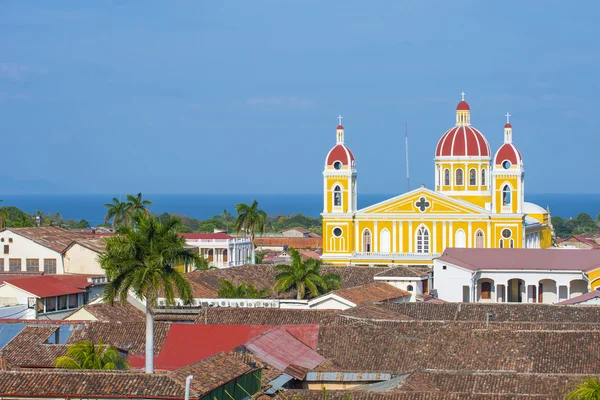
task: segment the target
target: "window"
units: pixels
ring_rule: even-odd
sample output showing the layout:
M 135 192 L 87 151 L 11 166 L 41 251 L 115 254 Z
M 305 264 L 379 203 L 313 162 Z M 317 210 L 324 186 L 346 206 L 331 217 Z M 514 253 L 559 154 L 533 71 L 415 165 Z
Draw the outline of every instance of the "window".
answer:
M 342 204 L 342 202 L 341 189 L 339 185 L 336 185 L 334 189 L 334 206 L 341 206 Z
M 67 295 L 63 295 L 58 297 L 58 308 L 59 310 L 63 310 L 67 309 L 67 303 L 68 297 Z
M 465 248 L 466 246 L 466 235 L 464 231 L 465 230 L 459 229 L 455 234 L 455 240 L 454 247 L 459 248 Z
M 500 248 L 504 248 L 504 243 L 503 239 L 500 239 L 499 246 Z
M 505 185 L 502 190 L 502 193 L 503 205 L 510 205 L 511 203 L 511 191 L 509 186 L 507 185 Z
M 223 260 L 223 262 L 228 262 L 228 250 L 226 249 L 224 249 L 222 254 Z
M 363 252 L 371 252 L 371 234 L 369 230 L 367 228 L 363 233 Z
M 468 286 L 464 286 L 462 287 L 463 297 L 463 302 L 468 303 L 470 300 L 470 287 Z
M 478 230 L 475 235 L 475 248 L 484 248 L 484 236 L 483 231 L 479 230 Z
M 457 169 L 455 172 L 455 183 L 457 186 L 461 186 L 464 184 L 463 179 L 463 170 L 461 169 Z
M 16 272 L 21 271 L 21 259 L 9 259 L 9 271 L 12 272 Z
M 419 253 L 429 253 L 429 233 L 428 229 L 424 226 L 422 226 L 418 229 L 417 234 L 417 241 L 416 239 L 417 247 L 416 252 Z
M 4 258 L 0 258 L 0 272 L 3 272 L 4 270 Z
M 333 229 L 333 235 L 336 237 L 340 237 L 342 234 L 342 229 L 338 227 L 337 227 Z
M 511 162 L 507 160 L 505 160 L 502 164 L 503 168 L 505 169 L 509 169 L 511 166 Z
M 471 169 L 469 172 L 469 185 L 473 186 L 477 185 L 476 178 L 476 176 L 477 174 L 475 169 Z
M 26 271 L 29 272 L 39 272 L 39 259 L 26 259 Z
M 407 287 L 407 291 L 412 292 L 414 290 L 413 285 L 408 285 Z
M 56 297 L 49 297 L 45 299 L 46 305 L 46 312 L 56 311 Z
M 380 246 L 379 251 L 383 253 L 389 253 L 390 251 L 390 245 L 391 241 L 390 236 L 390 232 L 387 228 L 383 228 L 385 229 L 381 230 L 379 238 L 379 242 Z
M 78 295 L 76 294 L 72 294 L 70 295 L 69 296 L 69 308 L 77 308 L 78 306 Z
M 449 169 L 445 169 L 444 172 L 444 184 L 445 186 L 449 186 L 450 184 L 450 173 Z
M 445 270 L 447 270 L 447 266 L 445 265 L 443 265 L 442 269 Z
M 511 237 L 512 235 L 512 233 L 510 229 L 505 228 L 505 229 L 502 230 L 501 234 L 503 238 L 507 239 Z
M 481 299 L 491 299 L 491 293 L 492 289 L 491 284 L 490 282 L 482 282 L 481 285 Z
M 56 274 L 56 259 L 44 259 L 44 273 L 48 275 L 51 274 Z
M 4 245 L 4 254 L 9 254 L 9 245 Z
M 342 168 L 342 163 L 339 161 L 335 161 L 333 164 L 334 169 L 339 170 Z
M 486 184 L 486 169 L 482 169 L 481 174 L 481 186 L 485 186 Z
M 510 239 L 510 248 L 514 248 L 514 239 Z

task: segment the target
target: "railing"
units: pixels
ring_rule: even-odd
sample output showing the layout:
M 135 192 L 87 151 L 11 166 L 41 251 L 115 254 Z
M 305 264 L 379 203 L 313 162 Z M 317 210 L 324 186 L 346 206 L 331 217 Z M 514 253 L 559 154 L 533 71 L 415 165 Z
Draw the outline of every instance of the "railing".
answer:
M 436 257 L 440 257 L 441 253 L 426 253 L 404 252 L 354 252 L 351 254 L 355 257 L 377 259 L 419 259 L 428 260 Z
M 248 238 L 233 238 L 231 239 L 186 239 L 186 242 L 191 243 L 197 242 L 206 243 L 232 244 L 233 243 L 250 243 L 250 239 Z

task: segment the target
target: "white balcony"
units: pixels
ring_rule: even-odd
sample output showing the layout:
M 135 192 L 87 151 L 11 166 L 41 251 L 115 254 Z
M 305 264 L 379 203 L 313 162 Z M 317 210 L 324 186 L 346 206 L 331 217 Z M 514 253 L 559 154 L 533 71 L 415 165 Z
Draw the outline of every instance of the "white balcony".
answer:
M 412 260 L 416 259 L 423 260 L 430 260 L 441 255 L 441 253 L 427 253 L 405 252 L 353 252 L 352 256 L 356 258 L 377 260 L 381 259 L 392 260 Z

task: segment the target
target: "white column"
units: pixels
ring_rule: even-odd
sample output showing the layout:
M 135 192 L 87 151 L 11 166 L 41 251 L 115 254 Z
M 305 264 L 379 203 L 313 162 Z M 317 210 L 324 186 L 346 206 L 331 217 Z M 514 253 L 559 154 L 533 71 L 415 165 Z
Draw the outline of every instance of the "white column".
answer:
M 447 247 L 453 247 L 453 223 L 451 220 L 449 223 L 449 233 L 448 231 L 449 246 Z
M 431 237 L 430 246 L 431 252 L 433 253 L 437 252 L 437 221 L 433 221 L 433 236 Z
M 327 179 L 324 175 L 324 189 L 323 191 L 324 195 L 323 212 L 326 213 L 328 212 L 327 207 L 327 200 L 328 192 L 327 183 Z
M 378 237 L 379 239 L 379 233 L 377 225 L 377 221 L 374 221 L 373 244 L 372 242 L 373 248 L 373 252 L 379 252 L 379 243 Z
M 413 252 L 413 245 L 412 241 L 413 235 L 412 225 L 412 221 L 409 221 L 408 224 L 408 233 L 407 231 L 408 239 L 408 247 L 407 252 Z
M 468 248 L 472 248 L 473 247 L 472 238 L 473 240 L 472 233 L 472 221 L 469 221 L 468 224 L 468 239 L 467 244 L 468 242 Z
M 447 223 L 446 221 L 442 221 L 442 251 L 444 251 L 446 247 L 447 233 L 447 226 L 446 228 Z
M 396 252 L 397 244 L 397 221 L 393 221 L 392 224 L 392 252 L 394 253 Z
M 491 222 L 488 218 L 487 225 L 487 247 L 489 248 L 493 247 L 491 245 Z
M 493 300 L 494 302 L 498 302 L 498 286 L 494 280 L 494 295 Z
M 403 223 L 401 220 L 399 223 L 399 252 L 403 252 L 405 251 L 403 243 Z
M 357 252 L 362 251 L 359 246 L 359 225 L 358 221 L 354 221 L 355 238 L 355 242 L 354 251 Z

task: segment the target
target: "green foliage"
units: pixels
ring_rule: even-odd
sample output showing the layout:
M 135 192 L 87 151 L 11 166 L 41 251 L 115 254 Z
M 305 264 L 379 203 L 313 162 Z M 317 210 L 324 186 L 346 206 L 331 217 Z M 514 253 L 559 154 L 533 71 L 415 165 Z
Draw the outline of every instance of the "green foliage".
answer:
M 142 213 L 148 216 L 150 215 L 149 206 L 152 206 L 153 203 L 151 201 L 142 199 L 142 193 L 140 192 L 135 196 L 130 194 L 126 195 L 128 211 L 130 215 L 134 215 L 138 213 Z
M 566 395 L 565 398 L 568 400 L 600 400 L 600 380 L 593 378 L 586 378 L 577 385 L 576 389 Z
M 574 234 L 590 234 L 598 232 L 598 224 L 592 217 L 585 213 L 579 213 L 577 217 L 566 220 L 558 216 L 552 218 L 552 222 L 555 232 L 555 236 L 563 238 L 569 237 Z
M 332 273 L 321 275 L 322 260 L 313 259 L 309 259 L 303 262 L 300 254 L 294 249 L 290 249 L 290 253 L 291 261 L 290 265 L 281 264 L 274 267 L 280 273 L 276 276 L 275 289 L 279 292 L 283 292 L 293 288 L 297 290 L 297 299 L 302 299 L 306 297 L 308 289 L 313 298 L 332 290 L 339 289 L 341 280 L 339 275 Z
M 16 207 L 12 206 L 8 206 L 6 207 L 2 207 L 2 210 L 6 211 L 8 217 L 6 221 L 6 227 L 30 227 L 35 226 L 35 222 L 34 218 L 30 215 L 21 210 Z
M 306 216 L 300 213 L 296 213 L 298 214 L 287 216 L 279 216 L 273 219 L 268 222 L 268 229 L 274 231 L 280 232 L 280 231 L 291 228 L 300 227 L 308 229 L 312 232 L 316 233 L 320 235 L 322 228 L 322 217 L 314 218 L 310 216 Z
M 58 357 L 55 361 L 56 368 L 75 369 L 110 370 L 120 370 L 131 369 L 128 361 L 120 356 L 118 350 L 112 346 L 104 346 L 102 341 L 96 346 L 90 341 L 80 341 L 70 346 L 67 351 L 67 355 Z
M 235 227 L 237 232 L 247 232 L 251 237 L 253 239 L 256 232 L 261 233 L 265 233 L 266 226 L 267 214 L 262 210 L 258 208 L 258 203 L 255 199 L 251 205 L 249 205 L 242 203 L 236 205 L 236 209 L 238 216 L 235 222 Z
M 129 224 L 131 219 L 131 215 L 129 209 L 128 203 L 119 201 L 116 197 L 112 199 L 112 203 L 108 203 L 104 205 L 107 209 L 107 213 L 103 222 L 107 223 L 112 220 L 112 226 L 116 227 L 121 224 Z
M 218 293 L 219 298 L 240 298 L 251 299 L 264 298 L 270 293 L 266 288 L 258 289 L 251 284 L 246 284 L 234 285 L 231 281 L 225 280 L 220 280 L 220 285 Z
M 116 300 L 126 302 L 128 293 L 131 289 L 139 299 L 145 298 L 149 307 L 156 307 L 159 294 L 166 299 L 169 304 L 173 304 L 176 294 L 188 305 L 192 300 L 192 292 L 190 284 L 185 275 L 173 267 L 178 264 L 201 265 L 201 261 L 199 255 L 185 248 L 185 239 L 177 234 L 178 219 L 170 218 L 162 224 L 154 217 L 139 213 L 132 218 L 137 228 L 122 224 L 116 231 L 117 235 L 106 239 L 106 253 L 100 256 L 100 264 L 105 270 L 110 281 L 105 287 L 103 295 L 105 301 L 111 303 Z
M 200 271 L 214 269 L 218 269 L 215 267 L 210 266 L 210 262 L 207 258 L 203 256 L 199 256 L 198 260 L 196 262 L 195 266 L 195 270 Z

